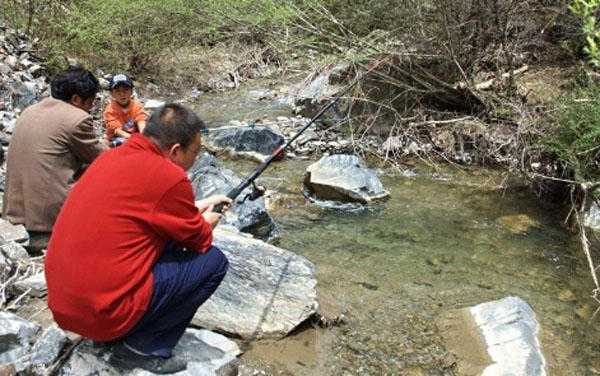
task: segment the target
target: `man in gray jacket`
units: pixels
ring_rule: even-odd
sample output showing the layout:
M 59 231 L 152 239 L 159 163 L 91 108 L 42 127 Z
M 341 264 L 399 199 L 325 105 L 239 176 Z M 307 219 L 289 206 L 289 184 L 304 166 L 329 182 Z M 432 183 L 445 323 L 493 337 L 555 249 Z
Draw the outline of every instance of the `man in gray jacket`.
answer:
M 18 119 L 7 153 L 7 169 L 2 216 L 13 224 L 23 224 L 30 233 L 33 242 L 38 244 L 31 244 L 34 250 L 44 248 L 57 216 L 77 173 L 87 164 L 91 163 L 107 147 L 94 135 L 92 119 L 89 113 L 93 107 L 96 95 L 100 88 L 99 83 L 92 73 L 82 68 L 72 67 L 57 76 L 51 84 L 51 97 L 44 99 L 38 103 L 27 108 Z

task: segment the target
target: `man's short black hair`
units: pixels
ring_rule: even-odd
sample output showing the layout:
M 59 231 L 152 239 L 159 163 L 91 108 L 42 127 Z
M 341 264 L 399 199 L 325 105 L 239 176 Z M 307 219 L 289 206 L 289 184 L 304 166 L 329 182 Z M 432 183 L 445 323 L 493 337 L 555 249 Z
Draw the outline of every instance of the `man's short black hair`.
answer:
M 152 137 L 158 143 L 160 148 L 164 150 L 176 144 L 180 144 L 183 149 L 188 147 L 199 133 L 206 128 L 204 122 L 191 110 L 181 105 L 174 103 L 167 103 L 154 111 L 147 123 L 143 131 L 144 136 Z
M 67 70 L 61 73 L 54 78 L 51 84 L 51 95 L 55 98 L 69 103 L 74 95 L 78 95 L 83 100 L 87 100 L 92 97 L 94 97 L 99 92 L 100 88 L 99 82 L 95 76 L 89 71 L 80 67 L 69 67 Z

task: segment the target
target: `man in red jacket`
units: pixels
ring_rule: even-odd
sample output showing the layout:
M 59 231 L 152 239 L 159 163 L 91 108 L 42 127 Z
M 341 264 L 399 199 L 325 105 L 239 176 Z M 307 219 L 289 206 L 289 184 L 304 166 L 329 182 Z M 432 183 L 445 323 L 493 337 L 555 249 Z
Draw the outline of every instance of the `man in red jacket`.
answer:
M 185 361 L 172 356 L 172 351 L 198 308 L 216 289 L 226 274 L 228 262 L 220 250 L 212 246 L 212 230 L 221 217 L 212 211 L 212 205 L 232 202 L 222 194 L 195 203 L 191 184 L 185 172 L 192 166 L 201 146 L 200 133 L 205 125 L 193 112 L 178 104 L 167 104 L 154 112 L 142 134 L 134 134 L 124 146 L 105 152 L 91 165 L 71 191 L 58 216 L 49 245 L 45 263 L 45 270 L 48 288 L 48 303 L 55 320 L 63 328 L 100 342 L 119 340 L 114 359 L 122 366 L 130 368 L 138 367 L 157 373 L 170 373 L 185 369 Z

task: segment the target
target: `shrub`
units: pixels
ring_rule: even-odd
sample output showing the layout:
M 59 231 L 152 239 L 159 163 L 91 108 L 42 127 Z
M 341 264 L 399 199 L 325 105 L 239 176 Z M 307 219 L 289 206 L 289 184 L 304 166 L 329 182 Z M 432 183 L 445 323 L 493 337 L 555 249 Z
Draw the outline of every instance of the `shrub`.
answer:
M 600 86 L 594 85 L 578 89 L 559 104 L 555 121 L 555 128 L 542 139 L 542 149 L 553 155 L 565 171 L 570 171 L 576 181 L 581 182 L 597 181 L 600 177 Z

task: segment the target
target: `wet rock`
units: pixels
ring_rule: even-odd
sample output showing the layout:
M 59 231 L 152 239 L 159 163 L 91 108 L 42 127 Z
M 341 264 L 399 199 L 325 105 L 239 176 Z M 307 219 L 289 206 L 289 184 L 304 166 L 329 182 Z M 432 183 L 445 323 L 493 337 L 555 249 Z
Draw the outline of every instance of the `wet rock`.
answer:
M 35 334 L 39 331 L 40 327 L 13 314 L 0 311 L 0 365 L 7 364 L 14 364 L 17 371 L 23 371 L 27 366 L 30 353 L 30 344 Z
M 31 364 L 35 367 L 45 367 L 52 364 L 58 356 L 64 347 L 69 341 L 65 332 L 54 324 L 46 329 L 34 345 L 31 351 L 32 354 L 31 359 Z
M 318 199 L 348 202 L 352 202 L 367 203 L 387 197 L 389 193 L 385 191 L 379 179 L 374 171 L 369 169 L 361 159 L 352 155 L 344 155 L 339 154 L 324 157 L 316 163 L 310 165 L 307 169 L 304 180 L 304 185 L 309 194 Z
M 6 243 L 12 242 L 16 242 L 23 245 L 27 245 L 29 241 L 29 235 L 23 225 L 14 225 L 4 219 L 0 219 L 0 240 Z
M 215 293 L 196 313 L 193 322 L 200 326 L 234 334 L 247 339 L 264 338 L 283 338 L 297 326 L 315 313 L 318 308 L 316 293 L 316 278 L 314 265 L 306 259 L 291 252 L 239 234 L 218 229 L 214 233 L 214 244 L 222 250 L 229 260 L 229 270 L 224 280 Z
M 232 225 L 241 231 L 249 233 L 261 239 L 268 239 L 275 235 L 276 229 L 276 225 L 266 209 L 264 198 L 261 197 L 253 201 L 248 199 L 243 201 L 245 196 L 251 192 L 251 188 L 247 188 L 236 200 L 234 205 L 225 215 L 222 221 L 222 224 Z M 223 168 L 216 158 L 209 154 L 205 153 L 196 162 L 190 170 L 190 176 L 197 200 L 199 200 L 217 194 L 226 194 L 240 183 L 241 179 L 239 178 L 230 170 Z
M 19 291 L 24 292 L 30 290 L 29 294 L 36 297 L 42 297 L 46 295 L 47 291 L 47 287 L 44 272 L 41 272 L 36 274 L 21 281 L 16 282 L 15 286 Z
M 519 214 L 517 215 L 513 215 L 503 216 L 497 219 L 497 222 L 511 232 L 515 234 L 525 234 L 532 228 L 540 226 L 538 222 L 534 219 L 525 214 Z
M 562 302 L 575 302 L 577 299 L 575 295 L 571 290 L 566 289 L 559 292 L 558 299 Z
M 197 375 L 208 376 L 224 376 L 237 374 L 238 361 L 237 357 L 240 353 L 238 346 L 233 342 L 221 335 L 204 330 L 188 329 L 174 350 L 174 355 L 186 358 L 188 362 L 186 370 L 176 373 L 179 376 Z M 110 347 L 96 347 L 89 341 L 85 341 L 76 348 L 68 361 L 58 374 L 65 376 L 120 375 L 127 374 L 141 376 L 155 375 L 142 369 L 124 370 L 113 365 L 111 359 L 112 353 Z
M 207 139 L 209 146 L 216 151 L 226 151 L 230 153 L 234 156 L 246 157 L 261 162 L 265 160 L 280 146 L 285 142 L 283 135 L 269 128 L 260 126 L 248 127 L 230 129 L 224 129 L 217 132 L 211 133 Z
M 488 353 L 493 363 L 486 368 L 482 375 L 526 375 L 530 376 L 545 375 L 545 361 L 538 338 L 539 326 L 533 311 L 527 303 L 518 297 L 508 297 L 501 300 L 481 304 L 470 308 L 470 312 L 486 344 Z

